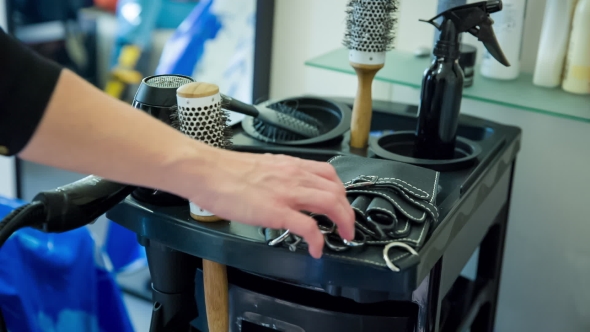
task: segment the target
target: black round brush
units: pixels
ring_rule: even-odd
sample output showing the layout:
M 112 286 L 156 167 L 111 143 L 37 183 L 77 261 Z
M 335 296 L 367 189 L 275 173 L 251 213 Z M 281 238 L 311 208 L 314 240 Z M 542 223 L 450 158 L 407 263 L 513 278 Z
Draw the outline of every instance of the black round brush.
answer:
M 242 102 L 221 93 L 221 108 L 254 117 L 254 126 L 261 137 L 256 137 L 262 140 L 271 142 L 276 141 L 285 141 L 306 139 L 320 136 L 324 131 L 324 125 L 314 117 L 297 110 L 297 108 L 283 103 L 266 102 L 259 105 L 252 105 Z

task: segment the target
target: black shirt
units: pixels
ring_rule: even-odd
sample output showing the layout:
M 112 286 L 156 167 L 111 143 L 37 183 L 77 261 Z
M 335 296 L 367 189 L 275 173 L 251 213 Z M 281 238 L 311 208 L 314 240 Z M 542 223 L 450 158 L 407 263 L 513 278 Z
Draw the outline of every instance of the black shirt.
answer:
M 49 102 L 62 69 L 60 66 L 41 56 L 32 51 L 13 37 L 6 34 L 0 27 L 0 155 L 16 155 L 25 147 L 35 132 Z

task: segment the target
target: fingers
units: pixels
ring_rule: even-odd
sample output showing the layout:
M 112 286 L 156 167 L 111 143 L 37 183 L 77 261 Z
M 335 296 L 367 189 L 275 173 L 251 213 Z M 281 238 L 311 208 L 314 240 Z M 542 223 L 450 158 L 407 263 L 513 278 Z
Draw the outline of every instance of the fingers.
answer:
M 346 191 L 343 185 L 319 176 L 311 174 L 313 175 L 306 176 L 302 179 L 300 185 L 307 188 L 316 189 L 322 190 L 333 194 L 337 196 L 338 198 L 342 198 L 342 202 L 345 202 Z
M 301 166 L 306 170 L 313 173 L 318 175 L 324 178 L 339 184 L 342 184 L 341 178 L 340 180 L 335 169 L 331 164 L 324 162 L 319 162 L 301 159 Z
M 337 175 L 335 170 L 330 164 L 287 157 L 285 160 L 290 162 L 289 165 L 282 168 L 282 175 L 292 179 L 298 179 L 296 187 L 288 189 L 288 204 L 301 210 L 307 211 L 319 214 L 324 214 L 338 226 L 340 235 L 345 239 L 350 240 L 354 239 L 354 213 L 346 197 L 346 193 L 345 189 Z M 298 164 L 293 162 L 298 160 Z
M 258 166 L 250 170 L 249 176 L 238 179 L 246 181 L 245 186 L 252 189 L 240 190 L 240 195 L 254 196 L 259 198 L 268 195 L 264 205 L 268 214 L 266 219 L 259 214 L 241 214 L 240 218 L 247 223 L 264 225 L 268 227 L 288 229 L 292 232 L 304 238 L 308 244 L 310 254 L 316 258 L 320 258 L 324 243 L 324 239 L 315 220 L 298 211 L 305 211 L 325 215 L 337 225 L 340 236 L 348 241 L 354 239 L 354 225 L 355 215 L 346 197 L 346 193 L 342 182 L 333 166 L 325 162 L 318 162 L 281 155 L 274 155 L 267 154 L 256 156 L 259 162 Z M 260 190 L 260 195 L 254 195 L 252 190 Z M 274 203 L 270 208 L 268 203 L 271 199 Z M 258 201 L 251 203 L 257 206 Z
M 308 244 L 309 252 L 311 256 L 317 259 L 321 258 L 324 244 L 324 238 L 317 226 L 315 220 L 297 211 L 291 210 L 283 215 L 283 224 L 281 228 L 288 229 L 293 233 L 303 237 Z
M 284 155 L 268 155 L 274 160 L 284 164 L 284 166 L 291 165 L 295 165 L 299 168 L 306 171 L 320 176 L 334 182 L 339 183 L 343 183 L 338 176 L 336 171 L 332 165 L 326 162 L 321 162 L 303 159 L 295 157 Z
M 330 202 L 331 198 L 328 196 L 323 201 L 318 197 L 318 203 L 327 204 L 331 204 L 343 217 L 334 217 L 330 218 L 340 229 L 345 239 L 350 240 L 354 237 L 354 228 L 353 224 L 355 215 L 353 210 L 349 202 L 346 197 L 346 192 L 343 186 L 314 175 L 313 184 L 303 184 L 306 188 L 320 190 L 326 195 L 333 196 L 333 203 Z M 309 211 L 316 213 L 322 213 L 317 211 Z M 346 237 L 350 234 L 350 238 Z M 338 219 L 332 219 L 334 218 L 340 218 Z
M 324 214 L 338 226 L 339 233 L 345 240 L 352 240 L 354 237 L 354 213 L 344 195 L 340 196 L 333 195 L 329 192 L 316 189 L 304 188 L 306 189 L 299 189 L 291 193 L 292 201 L 295 202 L 297 209 L 307 211 L 318 214 Z

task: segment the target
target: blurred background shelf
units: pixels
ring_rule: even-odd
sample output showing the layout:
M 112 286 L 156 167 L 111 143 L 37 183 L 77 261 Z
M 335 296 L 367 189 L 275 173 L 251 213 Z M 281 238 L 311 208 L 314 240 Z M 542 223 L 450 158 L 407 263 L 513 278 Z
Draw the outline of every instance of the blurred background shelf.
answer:
M 585 122 L 590 122 L 590 96 L 572 94 L 564 91 L 560 88 L 542 88 L 532 84 L 532 74 L 522 73 L 518 79 L 507 81 L 488 79 L 476 71 L 473 86 L 464 89 L 464 97 L 467 98 L 500 105 Z M 430 57 L 419 58 L 408 52 L 394 50 L 387 53 L 385 67 L 377 73 L 376 80 L 420 89 L 423 72 L 430 66 Z M 348 61 L 348 51 L 344 47 L 309 60 L 304 63 L 309 66 L 355 75 L 354 71 Z

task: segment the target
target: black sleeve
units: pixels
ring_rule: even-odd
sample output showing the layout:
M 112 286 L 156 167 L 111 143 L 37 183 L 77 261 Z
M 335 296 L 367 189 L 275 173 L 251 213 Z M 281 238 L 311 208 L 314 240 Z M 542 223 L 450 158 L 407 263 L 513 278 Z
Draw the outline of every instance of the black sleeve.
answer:
M 44 113 L 53 92 L 62 69 L 60 66 L 51 61 L 40 56 L 11 36 L 7 34 L 0 27 L 0 155 L 15 155 L 23 149 L 32 137 Z

